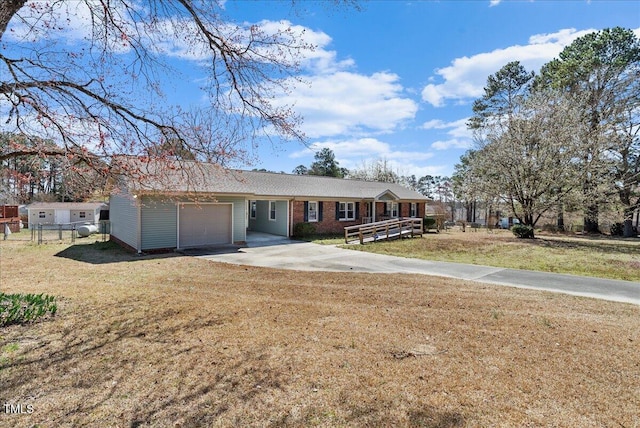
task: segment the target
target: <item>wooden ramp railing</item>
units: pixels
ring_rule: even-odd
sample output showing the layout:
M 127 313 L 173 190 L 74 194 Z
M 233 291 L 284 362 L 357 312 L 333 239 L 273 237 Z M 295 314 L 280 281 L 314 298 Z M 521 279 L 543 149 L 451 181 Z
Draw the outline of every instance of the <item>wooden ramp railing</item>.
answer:
M 373 242 L 381 240 L 388 240 L 405 237 L 423 236 L 423 218 L 407 218 L 405 219 L 395 219 L 346 227 L 344 228 L 345 234 L 345 243 L 358 243 L 363 244 L 366 242 Z

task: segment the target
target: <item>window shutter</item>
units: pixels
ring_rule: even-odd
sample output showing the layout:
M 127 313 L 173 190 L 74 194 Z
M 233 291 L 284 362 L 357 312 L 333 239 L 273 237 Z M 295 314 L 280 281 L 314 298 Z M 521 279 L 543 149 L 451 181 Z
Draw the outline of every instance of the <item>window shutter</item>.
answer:
M 304 222 L 308 222 L 308 201 L 304 201 Z
M 359 214 L 359 210 L 360 204 L 361 203 L 357 202 L 355 204 L 355 220 L 358 220 L 360 216 Z
M 338 220 L 339 220 L 339 202 L 336 202 L 335 205 L 335 219 Z
M 398 203 L 398 218 L 401 218 L 402 216 L 402 204 L 400 203 Z
M 323 203 L 324 202 L 320 201 L 318 203 L 318 220 L 320 223 L 323 219 Z
M 389 204 L 385 202 L 383 205 L 384 207 L 384 211 L 383 215 L 385 216 L 389 216 L 390 215 L 389 211 L 388 207 L 389 209 Z

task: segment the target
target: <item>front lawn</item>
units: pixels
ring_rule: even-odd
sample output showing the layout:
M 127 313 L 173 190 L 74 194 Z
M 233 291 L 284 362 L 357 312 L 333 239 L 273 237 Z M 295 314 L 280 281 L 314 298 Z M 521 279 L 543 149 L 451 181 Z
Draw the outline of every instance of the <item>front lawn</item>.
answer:
M 362 245 L 348 245 L 350 249 L 407 257 L 439 261 L 457 262 L 500 267 L 572 274 L 633 281 L 640 281 L 640 239 L 629 239 L 601 237 L 550 235 L 539 235 L 534 239 L 516 239 L 511 232 L 498 230 L 490 234 L 485 230 L 462 232 L 458 230 L 449 230 L 438 234 L 430 233 L 418 238 L 379 242 Z
M 0 399 L 14 411 L 0 413 L 0 426 L 126 426 L 130 427 L 201 426 L 410 426 L 449 427 L 476 426 L 569 426 L 592 427 L 637 426 L 640 403 L 640 306 L 427 276 L 302 272 L 229 265 L 179 255 L 139 256 L 126 253 L 110 244 L 69 245 L 53 244 L 39 246 L 9 241 L 0 244 L 0 285 L 2 292 L 56 295 L 57 313 L 41 321 L 0 329 Z

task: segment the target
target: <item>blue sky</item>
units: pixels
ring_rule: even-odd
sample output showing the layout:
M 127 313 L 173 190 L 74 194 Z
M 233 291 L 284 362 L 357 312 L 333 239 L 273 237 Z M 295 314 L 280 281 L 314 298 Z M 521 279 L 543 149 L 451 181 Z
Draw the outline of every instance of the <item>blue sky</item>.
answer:
M 461 154 L 473 143 L 465 126 L 473 101 L 482 95 L 486 78 L 510 61 L 519 60 L 529 70 L 537 71 L 577 37 L 591 31 L 617 26 L 634 29 L 640 37 L 640 1 L 377 1 L 361 2 L 363 10 L 332 10 L 312 2 L 300 2 L 307 12 L 292 13 L 288 3 L 269 2 L 267 8 L 263 3 L 227 2 L 227 9 L 230 14 L 250 20 L 275 20 L 284 19 L 327 37 L 319 47 L 331 58 L 333 70 L 306 69 L 312 85 L 294 92 L 292 98 L 305 118 L 304 128 L 314 149 L 330 147 L 343 167 L 352 168 L 383 158 L 401 175 L 450 175 Z M 309 165 L 313 160 L 313 150 L 287 145 L 276 151 L 266 146 L 261 149 L 258 167 L 289 172 L 298 164 Z
M 302 129 L 308 137 L 310 148 L 295 143 L 261 144 L 254 157 L 254 164 L 244 167 L 290 172 L 299 164 L 310 165 L 315 151 L 327 147 L 333 150 L 341 166 L 352 169 L 383 159 L 400 175 L 450 175 L 461 154 L 473 144 L 465 124 L 471 113 L 472 102 L 481 96 L 486 79 L 510 61 L 518 60 L 529 70 L 537 71 L 576 38 L 589 32 L 616 26 L 634 29 L 640 38 L 640 1 L 512 1 L 508 0 L 440 1 L 361 1 L 362 10 L 333 7 L 325 2 L 298 0 L 293 10 L 290 1 L 222 1 L 224 15 L 236 22 L 263 25 L 290 26 L 318 48 L 302 62 L 301 75 L 306 83 L 295 86 L 289 94 L 279 94 L 274 103 L 292 105 L 304 118 Z M 184 53 L 186 48 L 175 40 L 169 60 L 181 75 L 165 77 L 167 102 L 188 108 L 204 102 L 199 90 L 204 74 L 199 57 Z M 63 34 L 68 46 L 86 37 L 88 25 L 81 22 L 82 13 L 77 13 Z M 18 23 L 11 22 L 9 40 L 22 42 Z

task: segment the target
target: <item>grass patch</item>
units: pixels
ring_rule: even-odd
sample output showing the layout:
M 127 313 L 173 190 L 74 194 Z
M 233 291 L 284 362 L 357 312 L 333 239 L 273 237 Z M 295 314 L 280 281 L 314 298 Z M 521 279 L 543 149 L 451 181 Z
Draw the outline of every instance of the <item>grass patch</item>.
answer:
M 322 235 L 316 235 L 301 239 L 302 240 L 322 245 L 337 245 L 344 244 L 345 240 L 344 239 L 344 234 L 326 234 Z
M 634 305 L 417 275 L 382 275 L 291 271 L 221 264 L 184 256 L 138 256 L 92 244 L 79 248 L 51 245 L 25 251 L 15 243 L 2 244 L 0 283 L 10 293 L 45 293 L 59 296 L 61 308 L 51 322 L 6 326 L 0 334 L 0 386 L 5 401 L 33 406 L 33 414 L 0 414 L 1 426 L 465 426 L 544 426 L 548 425 L 592 427 L 637 425 L 640 405 L 640 375 L 637 348 L 640 337 L 640 308 Z
M 635 239 L 627 240 L 604 237 L 595 238 L 585 237 L 565 237 L 558 235 L 539 235 L 534 239 L 517 239 L 508 231 L 497 231 L 493 233 L 449 231 L 437 234 L 427 234 L 420 238 L 408 239 L 347 246 L 351 249 L 383 254 L 432 260 L 475 264 L 499 267 L 561 273 L 634 281 L 640 281 L 640 240 Z

